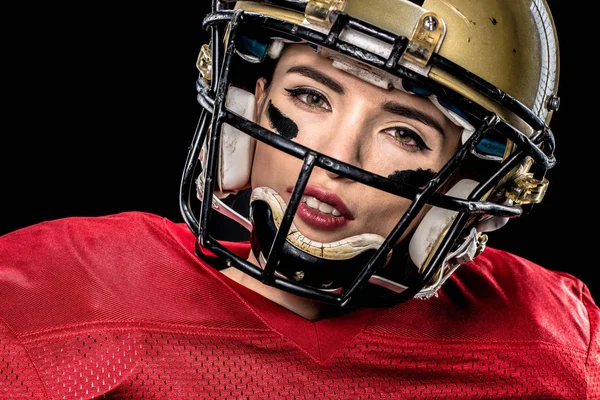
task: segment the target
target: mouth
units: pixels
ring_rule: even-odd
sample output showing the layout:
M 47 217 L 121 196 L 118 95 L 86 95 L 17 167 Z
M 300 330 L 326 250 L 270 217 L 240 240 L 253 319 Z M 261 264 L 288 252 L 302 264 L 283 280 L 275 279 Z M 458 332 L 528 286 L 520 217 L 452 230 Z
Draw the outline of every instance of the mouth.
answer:
M 373 249 L 377 250 L 384 241 L 383 237 L 377 234 L 369 233 L 363 233 L 346 237 L 342 239 L 330 242 L 320 242 L 309 238 L 303 235 L 292 222 L 290 226 L 286 241 L 295 248 L 313 256 L 328 260 L 348 260 L 368 250 Z M 279 230 L 287 205 L 285 200 L 274 190 L 268 187 L 258 187 L 253 189 L 251 195 L 250 202 L 260 215 L 260 210 L 267 206 L 271 211 L 271 217 L 267 219 L 267 214 L 262 215 L 253 223 L 269 225 L 269 220 L 273 225 L 271 233 L 275 230 Z M 347 222 L 351 220 L 341 217 L 334 217 Z M 345 210 L 351 218 L 352 216 L 346 207 Z M 263 232 L 268 233 L 268 228 Z M 292 191 L 291 187 L 288 192 Z
M 354 220 L 354 216 L 339 196 L 334 193 L 326 191 L 315 186 L 307 186 L 303 194 L 302 199 L 297 211 L 297 216 L 308 225 L 316 229 L 333 230 L 339 229 L 347 225 L 350 221 Z M 288 187 L 287 192 L 291 194 L 293 187 Z

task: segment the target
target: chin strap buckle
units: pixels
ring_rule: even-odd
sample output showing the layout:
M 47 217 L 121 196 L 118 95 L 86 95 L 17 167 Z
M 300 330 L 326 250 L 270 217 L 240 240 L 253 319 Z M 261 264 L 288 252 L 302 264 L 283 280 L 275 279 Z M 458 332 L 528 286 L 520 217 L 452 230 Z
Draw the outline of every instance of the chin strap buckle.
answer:
M 518 204 L 537 204 L 541 202 L 547 190 L 548 184 L 549 183 L 547 179 L 539 180 L 534 178 L 532 173 L 528 173 L 520 176 L 510 183 L 505 192 L 506 197 Z
M 487 243 L 488 238 L 486 234 L 479 232 L 473 227 L 468 236 L 458 249 L 447 256 L 443 266 L 433 279 L 433 283 L 427 286 L 418 293 L 414 298 L 423 299 L 428 299 L 434 296 L 437 296 L 437 292 L 443 284 L 455 271 L 461 265 L 469 262 L 483 252 Z
M 464 264 L 471 261 L 483 252 L 486 246 L 488 240 L 488 236 L 482 232 L 478 232 L 475 228 L 472 228 L 469 235 L 464 243 L 455 252 L 448 255 L 447 262 L 451 264 Z

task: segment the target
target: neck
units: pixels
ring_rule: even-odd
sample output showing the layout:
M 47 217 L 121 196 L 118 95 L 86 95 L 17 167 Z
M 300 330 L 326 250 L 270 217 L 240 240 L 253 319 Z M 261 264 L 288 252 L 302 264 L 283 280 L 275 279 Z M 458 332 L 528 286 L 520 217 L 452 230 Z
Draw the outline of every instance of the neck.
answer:
M 241 271 L 235 268 L 231 267 L 220 271 L 231 279 L 291 311 L 311 321 L 316 321 L 322 318 L 327 312 L 332 310 L 327 305 L 310 299 L 304 298 L 270 286 L 266 285 Z M 251 251 L 248 261 L 258 266 L 260 265 Z

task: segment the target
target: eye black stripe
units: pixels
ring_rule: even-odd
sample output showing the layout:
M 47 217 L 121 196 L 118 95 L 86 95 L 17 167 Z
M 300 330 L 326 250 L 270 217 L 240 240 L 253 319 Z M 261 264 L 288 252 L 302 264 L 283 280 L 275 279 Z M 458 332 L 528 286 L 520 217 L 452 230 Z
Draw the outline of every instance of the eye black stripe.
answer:
M 267 111 L 271 127 L 277 131 L 280 135 L 290 140 L 295 138 L 298 134 L 298 127 L 296 123 L 291 119 L 283 114 L 278 108 L 273 105 L 270 99 L 269 100 Z

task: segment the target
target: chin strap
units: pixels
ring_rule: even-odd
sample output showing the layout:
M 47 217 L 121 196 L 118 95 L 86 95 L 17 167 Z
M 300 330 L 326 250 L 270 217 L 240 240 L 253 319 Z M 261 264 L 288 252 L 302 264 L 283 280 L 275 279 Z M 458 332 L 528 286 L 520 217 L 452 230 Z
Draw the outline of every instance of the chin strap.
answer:
M 415 298 L 422 299 L 428 299 L 434 296 L 437 296 L 437 292 L 445 282 L 456 270 L 460 266 L 471 261 L 480 254 L 485 248 L 487 241 L 487 235 L 483 234 L 472 228 L 469 234 L 458 249 L 448 255 L 441 270 L 434 276 L 434 282 L 428 285 L 415 296 Z
M 488 236 L 472 228 L 469 234 L 464 240 L 460 247 L 453 252 L 448 254 L 444 262 L 444 266 L 440 270 L 433 279 L 433 282 L 429 284 L 415 295 L 415 298 L 424 300 L 436 296 L 438 291 L 449 277 L 454 273 L 459 266 L 471 261 L 480 254 L 485 248 Z M 387 289 L 396 293 L 401 293 L 409 287 L 395 281 L 378 275 L 373 275 L 369 280 L 370 283 Z

